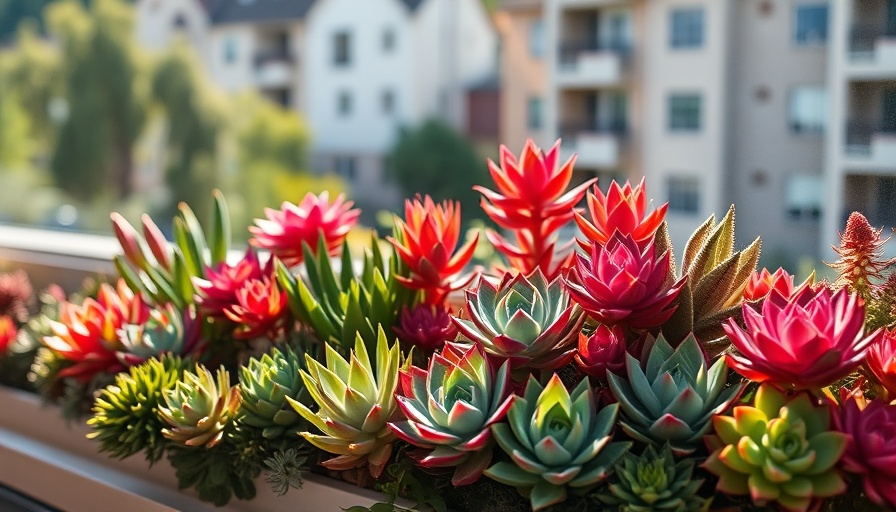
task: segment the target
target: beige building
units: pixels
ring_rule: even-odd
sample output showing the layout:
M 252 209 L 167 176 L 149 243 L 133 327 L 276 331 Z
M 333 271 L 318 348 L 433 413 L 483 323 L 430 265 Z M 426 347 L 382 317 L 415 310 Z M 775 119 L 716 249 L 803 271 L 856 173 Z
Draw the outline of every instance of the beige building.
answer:
M 896 38 L 896 0 L 552 0 L 542 3 L 541 14 L 545 28 L 545 58 L 544 130 L 527 132 L 545 146 L 562 136 L 565 154 L 578 153 L 580 180 L 597 175 L 605 188 L 611 179 L 648 177 L 648 193 L 658 203 L 669 201 L 668 222 L 676 245 L 680 248 L 691 231 L 711 213 L 722 214 L 732 202 L 737 205 L 739 246 L 762 234 L 765 263 L 795 265 L 800 257 L 830 256 L 827 248 L 850 210 L 861 209 L 878 225 L 896 225 Z M 501 25 L 518 28 L 503 32 L 502 73 L 505 100 L 502 130 L 511 146 L 519 148 L 521 120 L 532 107 L 517 77 L 527 77 L 531 68 L 516 68 L 529 41 L 523 29 L 538 24 L 534 6 L 524 11 L 508 0 L 500 13 L 509 20 Z

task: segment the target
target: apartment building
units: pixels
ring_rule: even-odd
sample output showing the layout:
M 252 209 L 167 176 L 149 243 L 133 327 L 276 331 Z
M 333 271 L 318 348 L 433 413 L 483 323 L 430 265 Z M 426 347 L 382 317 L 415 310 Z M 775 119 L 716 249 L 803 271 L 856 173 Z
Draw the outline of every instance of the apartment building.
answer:
M 649 194 L 657 203 L 669 201 L 668 221 L 674 242 L 680 247 L 694 228 L 711 213 L 724 214 L 730 204 L 736 204 L 740 245 L 762 234 L 763 251 L 772 263 L 796 265 L 798 258 L 826 256 L 849 210 L 864 210 L 877 225 L 896 224 L 896 142 L 891 133 L 896 122 L 896 94 L 891 97 L 896 69 L 896 40 L 890 38 L 896 26 L 895 0 L 554 0 L 528 6 L 524 16 L 517 6 L 522 0 L 507 0 L 501 9 L 507 26 L 529 26 L 528 34 L 518 28 L 513 39 L 503 33 L 504 122 L 516 124 L 503 132 L 514 133 L 522 123 L 506 111 L 532 112 L 534 102 L 524 103 L 515 80 L 517 55 L 539 35 L 532 27 L 545 24 L 544 65 L 547 81 L 543 98 L 545 129 L 528 131 L 544 145 L 562 136 L 564 154 L 578 153 L 579 180 L 597 176 L 605 187 L 610 180 L 647 177 Z

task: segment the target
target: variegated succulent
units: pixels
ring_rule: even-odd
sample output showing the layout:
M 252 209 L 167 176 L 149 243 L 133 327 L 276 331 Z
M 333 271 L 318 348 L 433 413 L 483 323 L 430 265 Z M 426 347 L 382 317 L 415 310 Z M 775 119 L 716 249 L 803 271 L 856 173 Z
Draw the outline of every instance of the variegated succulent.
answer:
M 223 440 L 226 428 L 236 416 L 240 405 L 240 394 L 237 386 L 230 386 L 230 373 L 220 366 L 215 375 L 202 365 L 197 364 L 194 372 L 186 371 L 173 389 L 166 390 L 164 394 L 165 406 L 158 407 L 158 413 L 169 426 L 161 431 L 165 437 L 183 446 L 212 448 Z

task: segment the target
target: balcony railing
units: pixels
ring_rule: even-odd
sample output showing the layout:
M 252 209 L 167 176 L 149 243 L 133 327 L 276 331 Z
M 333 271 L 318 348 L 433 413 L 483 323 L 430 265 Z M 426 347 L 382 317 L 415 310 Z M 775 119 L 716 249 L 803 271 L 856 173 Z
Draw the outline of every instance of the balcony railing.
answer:
M 294 64 L 296 59 L 291 52 L 285 49 L 276 49 L 278 50 L 259 51 L 254 58 L 254 65 L 256 69 L 260 68 L 269 63 L 275 63 Z
M 573 144 L 576 136 L 584 133 L 610 135 L 620 138 L 624 138 L 628 133 L 627 123 L 623 120 L 613 120 L 613 121 L 598 123 L 570 123 L 561 125 L 559 132 L 563 144 Z
M 603 52 L 616 54 L 627 60 L 631 53 L 632 49 L 630 44 L 625 42 L 605 42 L 590 40 L 592 41 L 575 41 L 563 43 L 560 47 L 559 52 L 559 62 L 561 66 L 576 64 L 580 55 L 588 53 L 599 53 Z
M 869 155 L 871 151 L 872 142 L 876 134 L 881 134 L 891 136 L 896 136 L 896 127 L 877 124 L 861 121 L 852 121 L 847 124 L 845 133 L 846 137 L 846 152 L 852 155 Z
M 875 51 L 877 41 L 884 39 L 896 39 L 896 23 L 886 23 L 886 25 L 856 25 L 851 28 L 849 50 L 854 59 L 864 56 L 872 56 Z

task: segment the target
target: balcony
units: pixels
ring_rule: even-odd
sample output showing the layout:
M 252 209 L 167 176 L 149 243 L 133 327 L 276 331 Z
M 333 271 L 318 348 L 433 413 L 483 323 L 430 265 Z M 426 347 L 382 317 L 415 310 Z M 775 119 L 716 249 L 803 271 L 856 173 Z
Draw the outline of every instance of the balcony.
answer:
M 857 26 L 852 29 L 850 39 L 848 69 L 851 75 L 869 78 L 891 78 L 896 77 L 896 30 L 890 30 L 877 27 Z
M 560 49 L 558 60 L 557 82 L 559 86 L 572 87 L 609 85 L 617 84 L 622 81 L 630 49 L 626 46 L 618 44 L 604 44 L 592 42 L 584 43 L 565 43 Z
M 267 88 L 289 87 L 294 81 L 295 69 L 295 58 L 287 51 L 277 50 L 275 51 L 261 52 L 256 55 L 254 61 L 255 80 L 258 87 Z
M 856 123 L 851 123 L 847 129 L 845 152 L 845 159 L 850 168 L 873 171 L 877 170 L 881 172 L 892 173 L 896 165 L 896 129 L 889 127 L 874 127 L 866 124 Z
M 618 166 L 620 161 L 621 145 L 625 132 L 623 124 L 616 124 L 606 127 L 579 127 L 569 126 L 562 129 L 560 134 L 562 141 L 561 150 L 565 159 L 574 153 L 578 155 L 576 162 L 583 167 L 602 168 L 613 168 Z

